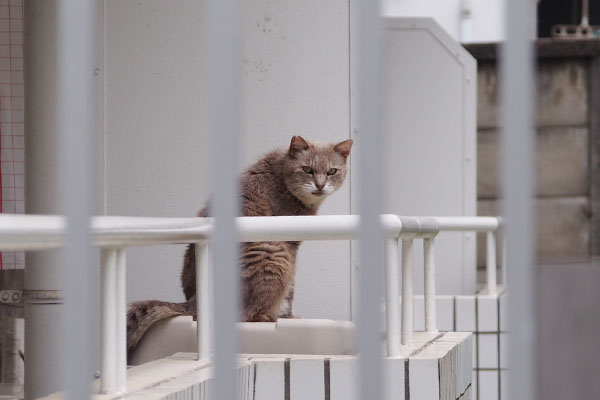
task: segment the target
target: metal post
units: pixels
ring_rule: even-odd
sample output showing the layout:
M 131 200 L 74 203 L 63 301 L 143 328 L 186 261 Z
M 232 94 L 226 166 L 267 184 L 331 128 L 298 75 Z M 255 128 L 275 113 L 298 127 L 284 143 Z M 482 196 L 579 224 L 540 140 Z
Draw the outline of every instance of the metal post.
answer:
M 25 54 L 25 146 L 27 153 L 25 158 L 26 212 L 30 214 L 58 214 L 61 208 L 57 189 L 59 154 L 55 151 L 58 140 L 56 101 L 57 51 L 56 17 L 58 1 L 28 0 L 24 2 Z M 64 357 L 61 340 L 65 314 L 62 297 L 64 268 L 56 251 L 27 252 L 24 285 L 25 293 L 35 293 L 36 300 L 32 301 L 24 295 L 25 327 L 25 346 L 27 350 L 27 361 L 24 366 L 25 384 L 25 399 L 36 399 L 64 388 L 64 373 L 60 366 Z M 50 297 L 50 291 L 61 295 Z
M 385 239 L 385 280 L 386 308 L 387 352 L 388 356 L 395 356 L 399 355 L 400 349 L 400 319 L 399 298 L 400 294 L 399 285 L 399 245 L 398 240 L 392 239 Z
M 196 284 L 197 332 L 198 360 L 210 358 L 211 354 L 211 311 L 210 302 L 211 292 L 210 294 L 209 248 L 207 243 L 198 243 L 195 245 L 196 265 Z
M 126 301 L 126 251 L 123 247 L 116 251 L 117 260 L 116 281 L 116 307 L 115 311 L 116 321 L 116 358 L 117 388 L 117 393 L 124 393 L 126 390 L 126 383 L 127 349 L 126 336 L 127 334 L 126 319 L 127 306 Z
M 531 0 L 507 0 L 506 25 L 507 40 L 502 49 L 502 66 L 500 75 L 503 79 L 502 94 L 502 108 L 501 163 L 507 236 L 508 261 L 511 265 L 508 304 L 510 330 L 508 355 L 510 364 L 508 398 L 515 400 L 533 400 L 537 399 L 536 358 L 536 321 L 535 300 L 537 295 L 534 272 L 534 251 L 535 247 L 533 223 L 534 153 L 534 122 L 533 113 L 535 104 L 533 70 L 533 26 L 536 2 Z
M 358 56 L 358 110 L 360 165 L 358 178 L 360 187 L 359 196 L 361 227 L 359 239 L 359 252 L 360 256 L 358 310 L 357 318 L 358 328 L 359 376 L 358 385 L 359 391 L 357 399 L 382 399 L 382 374 L 381 346 L 378 328 L 380 324 L 379 300 L 382 292 L 383 260 L 382 244 L 383 238 L 379 217 L 382 209 L 382 169 L 383 135 L 381 127 L 381 75 L 381 57 L 382 33 L 380 11 L 380 4 L 378 0 L 357 0 L 351 4 L 356 4 L 356 11 L 351 6 L 351 13 L 356 15 L 357 26 Z
M 436 325 L 436 315 L 435 292 L 435 269 L 434 246 L 434 238 L 424 238 L 424 286 L 425 318 L 425 330 L 428 332 L 433 332 L 437 330 Z
M 237 165 L 238 161 L 239 111 L 240 52 L 239 37 L 238 0 L 212 0 L 206 2 L 207 30 L 210 66 L 209 80 L 210 110 L 210 134 L 212 141 L 212 184 L 213 200 L 211 204 L 215 219 L 215 227 L 213 239 L 214 259 L 214 292 L 215 315 L 214 399 L 233 399 L 235 395 L 235 373 L 237 341 L 235 324 L 239 317 L 239 249 L 234 218 L 240 211 L 238 190 Z
M 101 308 L 102 318 L 101 327 L 102 331 L 101 340 L 101 381 L 100 392 L 103 394 L 112 394 L 116 392 L 117 384 L 117 338 L 116 334 L 117 330 L 117 251 L 114 249 L 107 249 L 101 251 Z
M 490 295 L 496 294 L 497 286 L 497 281 L 496 250 L 496 233 L 493 231 L 489 231 L 486 233 L 487 245 L 486 278 L 487 282 L 487 290 Z
M 67 397 L 71 399 L 85 399 L 90 397 L 90 382 L 93 377 L 93 367 L 90 355 L 92 344 L 92 301 L 89 295 L 92 289 L 92 262 L 90 242 L 89 219 L 92 208 L 92 190 L 94 186 L 92 168 L 92 138 L 96 136 L 97 122 L 96 117 L 97 113 L 94 71 L 96 64 L 97 2 L 93 0 L 65 0 L 58 2 L 57 12 L 58 52 L 56 77 L 58 117 L 60 174 L 59 187 L 62 209 L 67 222 L 64 248 L 62 252 L 66 273 L 63 277 L 66 283 L 66 322 L 63 326 L 64 355 L 61 362 L 53 368 L 64 368 Z
M 402 242 L 402 345 L 411 344 L 413 340 L 413 277 L 413 239 L 404 239 Z

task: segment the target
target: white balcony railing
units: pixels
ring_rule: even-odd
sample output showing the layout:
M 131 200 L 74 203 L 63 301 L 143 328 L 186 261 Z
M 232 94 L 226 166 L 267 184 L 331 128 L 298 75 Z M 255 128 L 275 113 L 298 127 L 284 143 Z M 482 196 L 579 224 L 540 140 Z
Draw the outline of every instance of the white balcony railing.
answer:
M 102 287 L 101 291 L 102 317 L 101 392 L 109 394 L 126 392 L 126 295 L 125 290 L 126 248 L 132 246 L 166 244 L 196 243 L 198 329 L 197 338 L 199 359 L 209 358 L 211 353 L 211 334 L 208 248 L 213 228 L 213 220 L 209 218 L 151 218 L 129 217 L 95 217 L 91 219 L 92 244 L 101 248 Z M 388 356 L 399 356 L 401 346 L 412 343 L 413 331 L 413 243 L 415 239 L 424 239 L 424 255 L 425 331 L 436 331 L 434 246 L 436 235 L 442 231 L 487 231 L 487 289 L 490 294 L 496 292 L 496 244 L 502 225 L 500 218 L 488 217 L 405 217 L 387 214 L 380 217 L 385 245 L 385 295 Z M 359 238 L 360 218 L 354 215 L 324 216 L 237 217 L 239 240 L 243 242 L 266 241 L 351 240 Z M 59 216 L 15 215 L 0 215 L 0 251 L 34 251 L 58 248 L 62 245 L 65 228 L 65 219 Z M 401 311 L 398 300 L 400 296 L 400 270 L 402 274 Z M 400 241 L 403 254 L 400 261 Z M 505 263 L 502 257 L 502 271 Z

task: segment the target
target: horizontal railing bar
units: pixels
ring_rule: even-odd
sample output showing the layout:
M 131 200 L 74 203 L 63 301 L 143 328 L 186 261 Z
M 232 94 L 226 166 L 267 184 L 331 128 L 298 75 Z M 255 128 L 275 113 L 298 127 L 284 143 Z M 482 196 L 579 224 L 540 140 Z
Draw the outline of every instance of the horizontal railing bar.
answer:
M 160 218 L 138 217 L 100 216 L 91 218 L 91 232 L 94 245 L 100 247 L 121 247 L 147 245 L 185 243 L 192 243 L 209 239 L 213 226 L 211 218 Z M 0 250 L 43 250 L 61 247 L 65 226 L 65 220 L 62 216 L 40 215 L 12 215 L 2 214 L 0 218 Z
M 496 231 L 502 227 L 502 218 L 498 217 L 432 217 L 438 222 L 440 231 L 477 231 L 481 232 L 490 231 Z
M 213 220 L 209 218 L 160 218 L 138 217 L 100 216 L 92 218 L 91 228 L 94 245 L 100 247 L 120 247 L 163 244 L 194 243 L 211 239 Z M 237 217 L 237 224 L 240 238 L 242 242 L 258 241 L 350 240 L 357 239 L 360 226 L 359 215 L 326 215 L 320 216 Z M 65 225 L 64 218 L 60 216 L 44 215 L 18 215 L 2 214 L 0 218 L 0 251 L 22 251 L 51 249 L 61 247 Z M 439 231 L 495 231 L 501 226 L 501 219 L 493 217 L 401 217 L 390 214 L 380 216 L 385 238 L 432 237 Z
M 295 216 L 273 217 L 238 217 L 237 222 L 241 242 L 266 241 L 293 241 L 316 240 L 353 240 L 358 239 L 358 233 L 360 229 L 360 218 L 356 215 L 327 215 L 323 216 Z M 402 231 L 402 224 L 397 216 L 390 214 L 383 214 L 381 218 L 383 233 L 384 237 L 390 239 L 398 238 Z

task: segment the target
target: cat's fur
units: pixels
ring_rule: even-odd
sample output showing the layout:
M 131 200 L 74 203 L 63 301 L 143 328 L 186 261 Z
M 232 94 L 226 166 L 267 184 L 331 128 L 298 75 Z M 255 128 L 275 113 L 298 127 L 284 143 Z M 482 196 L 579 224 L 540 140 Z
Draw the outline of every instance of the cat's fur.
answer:
M 315 215 L 325 197 L 339 189 L 344 181 L 347 171 L 346 161 L 352 146 L 352 139 L 335 144 L 311 143 L 299 136 L 294 136 L 288 149 L 272 151 L 248 168 L 241 176 L 241 201 L 243 216 L 252 216 Z M 254 242 L 241 244 L 240 260 L 242 283 L 242 320 L 247 321 L 275 321 L 278 317 L 293 318 L 292 305 L 294 292 L 295 262 L 300 242 Z M 195 302 L 195 247 L 191 244 L 187 249 L 181 274 L 181 283 L 186 299 L 185 303 L 172 303 L 156 301 L 145 301 L 132 303 L 127 316 L 127 337 L 128 351 L 132 351 L 149 327 L 160 320 L 178 315 L 196 315 Z M 206 207 L 198 214 L 202 217 L 208 216 Z

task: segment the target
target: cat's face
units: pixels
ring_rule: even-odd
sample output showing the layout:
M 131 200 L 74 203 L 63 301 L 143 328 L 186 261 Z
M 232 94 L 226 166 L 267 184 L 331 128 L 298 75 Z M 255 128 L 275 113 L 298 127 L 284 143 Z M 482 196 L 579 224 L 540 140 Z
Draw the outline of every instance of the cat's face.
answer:
M 284 177 L 286 185 L 291 192 L 308 207 L 318 207 L 325 198 L 340 188 L 344 181 L 347 171 L 347 160 L 353 143 L 351 139 L 338 143 L 327 143 L 309 142 L 299 136 L 294 136 L 291 141 L 284 166 Z

